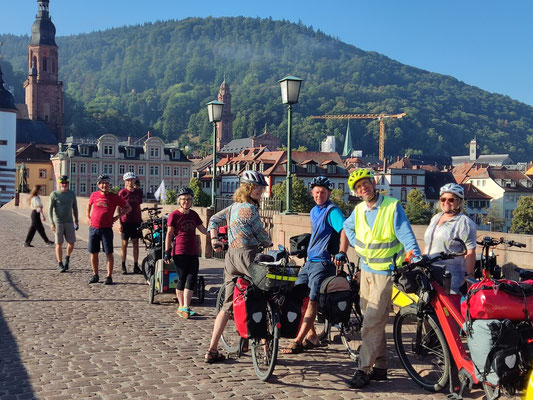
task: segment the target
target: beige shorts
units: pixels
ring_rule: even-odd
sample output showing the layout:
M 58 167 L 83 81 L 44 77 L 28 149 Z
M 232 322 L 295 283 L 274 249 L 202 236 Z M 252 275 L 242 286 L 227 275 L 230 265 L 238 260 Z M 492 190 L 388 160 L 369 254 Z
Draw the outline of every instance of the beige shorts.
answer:
M 75 226 L 73 222 L 67 223 L 55 223 L 56 228 L 55 235 L 55 244 L 62 244 L 64 241 L 64 237 L 68 243 L 72 243 L 76 242 L 75 230 Z
M 225 257 L 224 277 L 225 291 L 225 300 L 222 309 L 227 312 L 231 311 L 232 307 L 233 294 L 235 285 L 233 278 L 245 275 L 250 276 L 248 267 L 253 261 L 258 251 L 257 247 L 247 247 L 245 248 L 229 248 Z

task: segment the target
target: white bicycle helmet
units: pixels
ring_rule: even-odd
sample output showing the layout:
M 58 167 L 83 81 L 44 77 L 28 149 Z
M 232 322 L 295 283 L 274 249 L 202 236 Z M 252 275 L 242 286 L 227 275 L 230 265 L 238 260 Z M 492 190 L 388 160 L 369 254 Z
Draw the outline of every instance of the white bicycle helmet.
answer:
M 440 195 L 444 194 L 445 193 L 451 193 L 464 200 L 464 191 L 463 187 L 458 184 L 454 183 L 450 183 L 441 187 L 440 191 Z
M 259 186 L 268 186 L 268 184 L 266 181 L 264 176 L 260 173 L 255 171 L 247 170 L 248 171 L 244 171 L 241 178 L 241 182 L 246 183 L 247 183 Z
M 136 177 L 135 173 L 131 172 L 126 172 L 123 176 L 123 180 L 125 181 L 129 179 L 137 179 L 137 175 Z

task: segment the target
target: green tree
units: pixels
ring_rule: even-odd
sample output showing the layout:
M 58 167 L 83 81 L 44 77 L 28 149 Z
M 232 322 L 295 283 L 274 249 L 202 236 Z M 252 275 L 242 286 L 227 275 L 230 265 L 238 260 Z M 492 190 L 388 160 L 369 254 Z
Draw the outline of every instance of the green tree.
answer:
M 202 190 L 200 181 L 194 178 L 192 178 L 189 183 L 189 188 L 193 190 L 194 194 L 194 205 L 200 207 L 207 207 L 211 205 L 211 199 L 209 195 L 207 194 Z
M 533 196 L 524 196 L 519 199 L 517 206 L 513 213 L 513 217 L 510 232 L 514 233 L 525 234 L 533 234 Z
M 426 200 L 425 195 L 421 191 L 417 189 L 412 189 L 408 194 L 407 199 L 407 203 L 405 209 L 406 215 L 408 219 L 411 224 L 419 225 L 423 225 L 428 224 L 431 219 L 432 215 L 431 206 Z
M 292 181 L 292 211 L 299 213 L 309 213 L 311 209 L 315 204 L 310 194 L 303 181 L 293 176 Z M 284 203 L 286 199 L 286 182 L 282 180 L 282 182 L 275 184 L 272 189 L 275 198 L 281 199 Z
M 176 190 L 172 190 L 166 189 L 166 199 L 164 203 L 165 204 L 169 205 L 173 205 L 177 204 L 177 192 Z
M 505 221 L 502 217 L 502 212 L 500 207 L 495 206 L 491 206 L 487 211 L 487 213 L 482 219 L 483 224 L 490 225 L 490 230 L 493 231 L 500 232 L 505 225 Z
M 342 189 L 334 189 L 331 193 L 330 200 L 336 204 L 340 209 L 344 215 L 345 216 L 349 216 L 353 209 L 352 205 L 344 201 L 344 193 Z

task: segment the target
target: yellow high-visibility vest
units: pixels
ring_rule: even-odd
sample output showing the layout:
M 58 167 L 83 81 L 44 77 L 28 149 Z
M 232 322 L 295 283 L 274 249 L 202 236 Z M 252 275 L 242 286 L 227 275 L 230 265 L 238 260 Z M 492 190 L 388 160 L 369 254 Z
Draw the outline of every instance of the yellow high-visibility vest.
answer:
M 394 229 L 394 213 L 397 206 L 398 200 L 387 196 L 383 196 L 383 200 L 379 208 L 378 213 L 373 228 L 371 229 L 366 219 L 366 203 L 362 202 L 355 207 L 355 225 L 356 239 L 355 250 L 361 258 L 371 269 L 378 270 L 388 270 L 394 259 L 394 255 L 397 255 L 396 264 L 398 267 L 402 265 L 404 250 L 403 246 L 396 236 Z

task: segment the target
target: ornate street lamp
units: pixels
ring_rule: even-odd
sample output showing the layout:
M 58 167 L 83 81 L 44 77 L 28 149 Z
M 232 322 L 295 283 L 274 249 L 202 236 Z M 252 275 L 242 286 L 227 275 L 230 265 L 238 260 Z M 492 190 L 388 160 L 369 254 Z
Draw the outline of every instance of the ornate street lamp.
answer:
M 213 151 L 212 174 L 212 184 L 211 203 L 211 207 L 214 211 L 215 208 L 216 178 L 216 127 L 217 123 L 221 121 L 222 117 L 222 112 L 224 103 L 216 100 L 214 100 L 206 104 L 208 113 L 209 122 L 213 122 Z
M 292 104 L 296 104 L 298 101 L 301 84 L 303 80 L 294 76 L 287 76 L 279 81 L 281 89 L 282 103 L 288 105 L 288 125 L 287 148 L 287 158 L 286 169 L 287 173 L 286 184 L 286 207 L 285 214 L 292 213 L 292 178 L 291 167 L 292 163 L 291 156 L 291 144 L 292 122 Z

